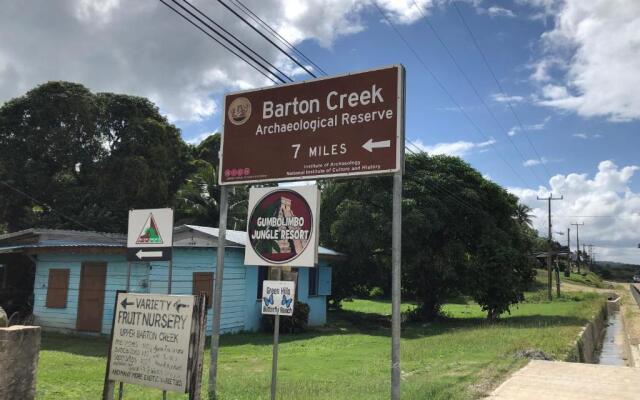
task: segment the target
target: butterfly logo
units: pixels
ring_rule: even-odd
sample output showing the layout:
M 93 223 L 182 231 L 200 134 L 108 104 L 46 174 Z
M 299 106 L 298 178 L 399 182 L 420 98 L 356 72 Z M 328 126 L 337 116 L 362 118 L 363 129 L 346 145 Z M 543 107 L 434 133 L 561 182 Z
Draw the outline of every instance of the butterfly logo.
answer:
M 267 297 L 263 297 L 264 304 L 267 306 L 272 305 L 274 304 L 274 300 L 273 295 L 272 293 L 267 299 Z
M 282 298 L 281 305 L 285 306 L 287 308 L 291 307 L 291 306 L 293 299 L 294 298 L 289 298 L 288 300 L 286 295 L 283 295 Z

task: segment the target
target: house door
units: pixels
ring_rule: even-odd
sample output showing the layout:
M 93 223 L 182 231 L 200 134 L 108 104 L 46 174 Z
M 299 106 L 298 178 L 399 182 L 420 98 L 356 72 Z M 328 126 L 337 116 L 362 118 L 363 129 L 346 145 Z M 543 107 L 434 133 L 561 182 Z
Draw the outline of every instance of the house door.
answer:
M 78 306 L 76 329 L 80 331 L 97 332 L 101 332 L 104 303 L 104 295 L 107 265 L 104 263 L 82 263 L 81 270 Z

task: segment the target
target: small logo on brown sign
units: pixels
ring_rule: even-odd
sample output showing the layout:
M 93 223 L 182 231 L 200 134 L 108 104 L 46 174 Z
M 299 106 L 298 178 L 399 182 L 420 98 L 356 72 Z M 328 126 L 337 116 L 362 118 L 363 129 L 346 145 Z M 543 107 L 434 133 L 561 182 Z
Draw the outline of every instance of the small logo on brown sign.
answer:
M 228 117 L 232 124 L 237 125 L 242 125 L 250 118 L 251 114 L 251 103 L 247 98 L 243 97 L 239 97 L 232 101 L 229 107 L 228 113 Z

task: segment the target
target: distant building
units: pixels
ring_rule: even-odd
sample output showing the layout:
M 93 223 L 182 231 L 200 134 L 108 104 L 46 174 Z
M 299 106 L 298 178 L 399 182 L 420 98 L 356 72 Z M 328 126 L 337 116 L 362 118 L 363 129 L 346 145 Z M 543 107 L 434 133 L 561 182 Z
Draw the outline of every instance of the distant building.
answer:
M 111 329 L 116 291 L 126 289 L 128 265 L 125 257 L 126 247 L 126 235 L 81 231 L 34 229 L 0 235 L 0 305 L 7 308 L 10 313 L 25 307 L 32 307 L 36 323 L 44 329 L 109 334 Z M 223 332 L 254 331 L 260 327 L 260 303 L 263 281 L 269 277 L 269 267 L 244 265 L 244 251 L 246 232 L 228 230 L 226 238 L 221 328 Z M 215 275 L 218 229 L 188 225 L 182 225 L 174 229 L 172 294 L 212 293 Z M 342 255 L 334 251 L 319 247 L 319 265 L 313 268 L 293 268 L 283 275 L 297 281 L 297 300 L 310 305 L 309 325 L 323 325 L 326 321 L 327 298 L 331 293 L 331 263 Z M 131 264 L 130 291 L 142 293 L 168 293 L 168 262 L 137 262 Z M 210 309 L 208 316 L 208 334 L 211 328 L 212 313 Z

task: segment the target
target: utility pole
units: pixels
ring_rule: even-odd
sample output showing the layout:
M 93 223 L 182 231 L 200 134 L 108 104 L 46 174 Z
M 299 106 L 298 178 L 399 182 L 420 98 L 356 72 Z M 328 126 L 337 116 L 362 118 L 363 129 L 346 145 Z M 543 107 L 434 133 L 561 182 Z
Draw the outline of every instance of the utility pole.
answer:
M 565 277 L 570 277 L 571 267 L 571 263 L 570 236 L 570 228 L 567 228 L 567 247 L 568 251 L 567 260 L 567 265 L 565 269 Z
M 548 299 L 552 301 L 552 270 L 551 272 L 552 264 L 552 255 L 551 257 L 552 249 L 552 231 L 551 208 L 551 200 L 563 200 L 563 196 L 558 197 L 554 198 L 551 192 L 547 198 L 541 198 L 537 195 L 537 200 L 544 200 L 548 202 L 548 247 L 547 256 L 548 288 Z
M 578 269 L 578 273 L 580 274 L 580 251 L 579 232 L 579 227 L 584 225 L 584 223 L 572 223 L 570 224 L 576 226 L 577 250 L 577 257 L 576 261 Z
M 590 267 L 591 272 L 593 269 L 594 262 L 593 255 L 594 255 L 593 250 L 594 245 L 592 244 L 588 244 L 587 247 L 589 247 L 589 251 Z

